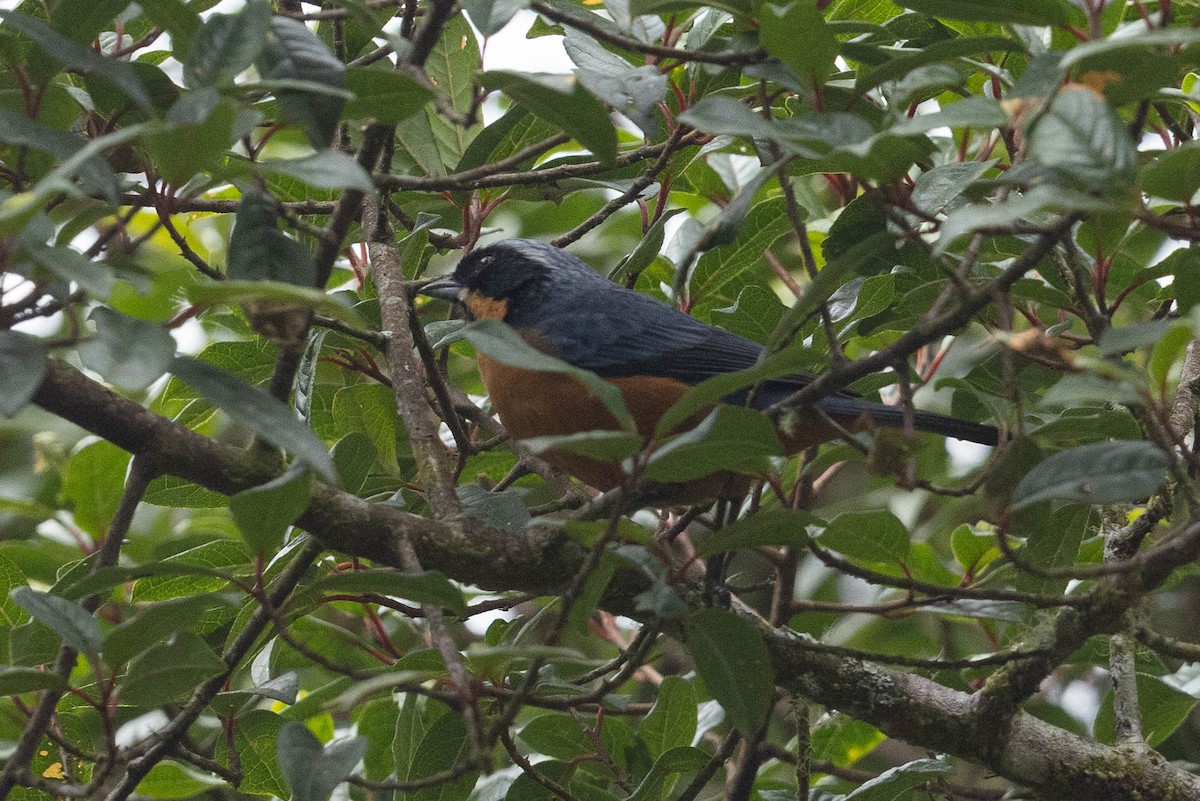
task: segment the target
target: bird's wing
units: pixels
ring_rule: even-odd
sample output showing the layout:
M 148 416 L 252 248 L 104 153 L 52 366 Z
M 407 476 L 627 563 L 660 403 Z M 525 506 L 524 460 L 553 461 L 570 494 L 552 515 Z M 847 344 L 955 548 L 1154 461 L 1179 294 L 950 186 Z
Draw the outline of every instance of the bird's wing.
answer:
M 714 375 L 749 368 L 757 362 L 764 349 L 757 343 L 706 324 L 640 293 L 620 290 L 603 293 L 591 299 L 559 306 L 563 311 L 543 306 L 534 326 L 562 359 L 573 365 L 607 377 L 650 375 L 672 378 L 694 384 Z

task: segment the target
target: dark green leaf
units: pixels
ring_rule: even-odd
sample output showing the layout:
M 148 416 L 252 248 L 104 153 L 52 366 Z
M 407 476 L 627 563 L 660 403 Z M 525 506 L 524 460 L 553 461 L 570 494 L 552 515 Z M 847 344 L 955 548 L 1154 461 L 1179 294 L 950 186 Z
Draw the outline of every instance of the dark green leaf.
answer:
M 975 37 L 960 37 L 932 44 L 918 51 L 898 56 L 861 74 L 856 83 L 856 88 L 861 92 L 889 81 L 896 80 L 923 66 L 956 58 L 977 55 L 992 52 L 1022 52 L 1025 48 L 1021 43 L 1004 37 L 990 36 Z
M 1068 87 L 1058 93 L 1047 110 L 1033 122 L 1028 133 L 1027 146 L 1029 157 L 1033 163 L 1066 176 L 1076 188 L 1087 191 L 1103 191 L 1115 195 L 1126 191 L 1136 179 L 1138 163 L 1137 152 L 1126 125 L 1104 99 L 1086 87 Z
M 97 538 L 102 537 L 106 534 L 118 508 L 125 480 L 126 471 L 131 457 L 127 452 L 104 440 L 99 440 L 85 445 L 73 454 L 65 469 L 63 493 L 73 504 L 73 514 L 76 524 Z
M 725 610 L 705 608 L 687 619 L 687 647 L 696 664 L 697 671 L 711 694 L 720 703 L 735 726 L 743 736 L 748 738 L 756 736 L 765 722 L 773 700 L 774 676 L 762 633 L 751 623 Z
M 826 23 L 814 0 L 798 0 L 784 5 L 763 4 L 760 8 L 761 19 L 760 42 L 767 52 L 787 65 L 797 77 L 806 82 L 820 83 L 827 77 L 841 49 L 832 29 Z
M 820 545 L 855 559 L 875 563 L 903 563 L 908 556 L 910 544 L 908 532 L 903 523 L 891 512 L 884 510 L 847 512 L 838 515 L 831 520 L 819 539 Z
M 191 798 L 214 788 L 225 786 L 224 780 L 211 775 L 168 760 L 165 760 L 154 765 L 136 787 L 136 794 L 141 797 L 166 800 Z
M 96 307 L 88 317 L 96 324 L 98 337 L 80 347 L 80 358 L 85 366 L 101 375 L 107 382 L 128 390 L 136 391 L 144 389 L 168 371 L 175 354 L 175 342 L 172 336 L 160 326 L 122 314 L 106 307 Z
M 268 442 L 291 453 L 314 468 L 329 482 L 336 483 L 337 477 L 332 460 L 324 445 L 307 426 L 300 421 L 289 407 L 262 391 L 251 386 L 228 372 L 191 358 L 181 357 L 174 360 L 172 372 L 200 392 L 209 403 L 220 408 L 232 418 L 248 426 Z
M 167 121 L 172 124 L 168 129 L 146 136 L 145 144 L 160 175 L 175 186 L 181 186 L 194 176 L 202 172 L 216 172 L 222 157 L 229 149 L 235 137 L 237 107 L 229 101 L 223 101 L 215 89 L 207 87 L 184 94 L 168 112 Z
M 931 782 L 937 781 L 952 771 L 953 767 L 946 759 L 919 759 L 887 770 L 862 785 L 845 797 L 844 801 L 894 801 L 913 789 Z
M 934 16 L 973 22 L 994 22 L 1031 25 L 1054 25 L 1067 23 L 1070 19 L 1070 6 L 1063 0 L 1009 0 L 1000 4 L 986 0 L 900 0 L 899 4 L 907 8 Z
M 668 86 L 667 76 L 654 66 L 647 65 L 635 66 L 607 50 L 596 39 L 569 28 L 563 42 L 569 56 L 579 69 L 575 73 L 581 84 L 615 110 L 624 114 L 645 132 L 655 132 L 662 115 L 656 115 L 658 105 L 665 97 Z
M 60 161 L 66 160 L 80 151 L 87 144 L 82 137 L 69 132 L 43 125 L 22 114 L 0 107 L 0 141 L 12 145 L 28 147 L 50 154 Z M 96 154 L 80 165 L 79 176 L 81 184 L 85 191 L 98 193 L 114 204 L 118 199 L 118 190 L 115 176 L 111 167 L 100 154 Z
M 536 752 L 565 761 L 570 761 L 581 755 L 595 753 L 595 745 L 582 730 L 579 724 L 570 716 L 560 713 L 541 714 L 526 723 L 519 733 L 520 739 Z
M 411 762 L 406 779 L 415 779 L 435 774 L 448 769 L 467 757 L 469 750 L 465 727 L 458 712 L 447 712 L 432 723 L 421 737 Z M 405 801 L 466 801 L 478 777 L 478 771 L 470 771 L 453 781 L 428 787 L 408 794 Z
M 91 656 L 99 653 L 102 640 L 101 628 L 95 618 L 78 604 L 53 594 L 36 591 L 26 586 L 16 588 L 10 592 L 9 597 L 32 617 L 57 633 L 65 644 L 79 652 Z
M 351 775 L 366 752 L 368 743 L 364 737 L 353 737 L 336 741 L 324 747 L 303 723 L 289 722 L 280 730 L 276 745 L 276 757 L 281 770 L 292 792 L 291 801 L 327 801 L 334 789 Z
M 271 21 L 271 9 L 269 4 L 260 0 L 248 2 L 240 13 L 233 15 L 211 14 L 196 34 L 184 63 L 183 78 L 185 86 L 192 88 L 228 85 L 254 62 L 263 48 Z
M 783 546 L 796 546 L 804 544 L 808 538 L 807 527 L 811 525 L 822 525 L 823 521 L 804 511 L 772 509 L 744 517 L 717 531 L 706 533 L 696 544 L 696 557 L 706 557 L 718 553 L 764 545 Z
M 1090 504 L 1105 504 L 1139 500 L 1153 494 L 1165 480 L 1169 460 L 1166 454 L 1154 444 L 1146 441 L 1115 441 L 1085 445 L 1054 454 L 1034 467 L 1018 484 L 1014 497 L 1014 508 L 1018 509 L 1043 500 L 1056 499 L 1069 500 Z
M 66 688 L 66 684 L 54 673 L 33 668 L 19 667 L 0 667 L 0 696 L 10 696 L 50 689 L 61 690 Z
M 651 769 L 632 794 L 628 797 L 628 801 L 658 801 L 662 797 L 664 786 L 669 777 L 678 773 L 697 773 L 710 761 L 710 756 L 702 750 L 688 746 L 678 746 L 664 752 L 656 759 Z
M 230 499 L 230 510 L 239 529 L 252 549 L 259 554 L 273 554 L 282 544 L 286 531 L 307 507 L 310 499 L 312 476 L 306 468 L 291 470 L 267 483 L 238 493 Z
M 1189 141 L 1176 148 L 1160 152 L 1142 168 L 1139 178 L 1139 185 L 1144 191 L 1162 198 L 1184 202 L 1189 202 L 1200 188 L 1200 142 Z
M 649 749 L 651 756 L 656 759 L 671 749 L 690 745 L 696 733 L 698 707 L 694 691 L 690 683 L 677 676 L 666 676 L 659 688 L 654 705 L 639 726 L 638 733 Z
M 235 722 L 232 747 L 237 751 L 242 770 L 242 781 L 238 788 L 239 792 L 257 795 L 287 797 L 288 787 L 280 773 L 276 757 L 276 738 L 285 722 L 282 717 L 266 709 L 255 709 L 238 716 Z M 223 764 L 228 764 L 230 746 L 223 737 L 216 740 L 215 757 Z
M 644 443 L 640 436 L 626 432 L 617 431 L 597 430 L 565 435 L 551 435 L 522 440 L 522 444 L 535 454 L 540 454 L 549 450 L 566 451 L 605 461 L 614 461 L 633 456 L 640 452 Z
M 106 635 L 103 645 L 103 654 L 107 662 L 114 665 L 123 664 L 151 646 L 164 640 L 171 634 L 188 629 L 204 616 L 214 610 L 227 610 L 231 608 L 229 601 L 217 594 L 199 594 L 191 596 L 147 605 L 137 616 L 124 621 Z M 78 594 L 77 588 L 72 587 L 73 594 Z
M 203 23 L 198 13 L 187 6 L 184 0 L 139 0 L 139 4 L 151 22 L 167 31 L 171 36 L 172 43 L 176 58 L 186 63 L 191 44 Z
M 276 16 L 270 19 L 270 27 L 266 42 L 254 61 L 262 77 L 269 81 L 303 81 L 341 91 L 345 82 L 345 67 L 302 22 L 284 16 Z M 300 88 L 275 91 L 285 120 L 302 124 L 310 142 L 318 150 L 331 146 L 345 100 L 341 97 Z
M 354 94 L 355 98 L 347 102 L 343 111 L 343 118 L 354 120 L 370 118 L 385 124 L 398 123 L 419 112 L 433 96 L 430 90 L 415 81 L 412 77 L 392 69 L 375 69 L 364 67 L 350 67 L 345 74 L 345 88 Z
M 644 475 L 647 479 L 664 482 L 681 482 L 723 471 L 762 475 L 770 469 L 767 457 L 782 454 L 782 449 L 773 422 L 766 416 L 755 410 L 721 404 L 693 429 L 675 437 L 659 448 L 651 455 Z
M 521 531 L 530 520 L 530 515 L 519 493 L 512 490 L 506 490 L 499 492 L 491 492 L 476 484 L 463 484 L 456 488 L 456 492 L 466 512 L 472 516 L 478 518 L 490 527 L 512 532 Z
M 569 76 L 555 75 L 535 75 L 501 71 L 491 71 L 482 76 L 483 85 L 489 89 L 502 91 L 516 102 L 543 119 L 557 126 L 585 146 L 603 162 L 612 164 L 615 160 L 617 145 L 616 134 L 607 110 L 578 82 Z
M 331 455 L 343 487 L 349 492 L 356 493 L 362 489 L 377 458 L 377 452 L 369 436 L 361 432 L 351 432 L 334 444 Z
M 154 645 L 131 662 L 119 689 L 121 702 L 141 706 L 153 706 L 186 699 L 196 688 L 212 678 L 223 675 L 230 669 L 200 637 L 190 632 L 178 632 L 165 642 Z
M 65 37 L 40 20 L 12 10 L 0 10 L 0 17 L 7 25 L 25 35 L 43 52 L 68 68 L 105 77 L 117 86 L 142 109 L 151 108 L 151 99 L 132 65 L 128 62 L 99 55 L 90 47 L 79 44 Z
M 1152 748 L 1163 742 L 1185 722 L 1197 703 L 1197 699 L 1191 695 L 1169 685 L 1156 676 L 1138 672 L 1136 676 L 1136 688 L 1141 722 L 1147 745 Z M 1110 691 L 1103 700 L 1095 720 L 1095 736 L 1098 741 L 1112 744 L 1115 740 L 1115 719 L 1113 703 L 1113 695 Z
M 278 228 L 280 206 L 273 196 L 250 192 L 243 195 L 229 243 L 228 277 L 233 280 L 248 281 L 264 279 L 312 288 L 316 280 L 316 266 L 306 247 L 284 235 Z
M 325 593 L 372 593 L 392 596 L 421 603 L 427 603 L 459 613 L 466 609 L 461 590 L 456 587 L 439 571 L 429 571 L 416 575 L 409 575 L 389 569 L 344 571 L 324 577 L 313 585 L 313 590 Z
M 485 37 L 489 37 L 500 31 L 518 12 L 528 7 L 530 0 L 464 0 L 461 4 L 473 23 Z
M 270 159 L 257 162 L 257 167 L 267 173 L 285 175 L 296 179 L 312 187 L 320 189 L 335 189 L 352 188 L 367 192 L 372 191 L 374 186 L 369 175 L 352 157 L 338 150 L 326 149 L 308 157 L 286 160 Z
M 9 418 L 15 416 L 30 400 L 41 384 L 46 372 L 48 355 L 46 349 L 39 339 L 16 331 L 0 331 L 0 413 Z

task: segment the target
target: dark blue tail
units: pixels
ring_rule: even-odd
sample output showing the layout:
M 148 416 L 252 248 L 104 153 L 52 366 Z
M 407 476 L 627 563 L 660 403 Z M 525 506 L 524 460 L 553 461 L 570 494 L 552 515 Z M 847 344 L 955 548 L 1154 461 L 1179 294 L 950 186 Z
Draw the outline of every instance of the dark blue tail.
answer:
M 916 430 L 991 446 L 998 445 L 999 431 L 994 426 L 972 422 L 932 412 L 917 410 L 914 415 L 913 423 Z M 815 405 L 834 417 L 856 419 L 865 415 L 876 425 L 893 428 L 904 428 L 904 408 L 866 401 L 856 397 L 844 395 L 833 395 L 822 399 Z M 754 399 L 754 406 L 761 409 L 778 402 L 802 388 L 800 383 L 771 381 L 761 386 Z M 737 400 L 727 399 L 731 403 Z

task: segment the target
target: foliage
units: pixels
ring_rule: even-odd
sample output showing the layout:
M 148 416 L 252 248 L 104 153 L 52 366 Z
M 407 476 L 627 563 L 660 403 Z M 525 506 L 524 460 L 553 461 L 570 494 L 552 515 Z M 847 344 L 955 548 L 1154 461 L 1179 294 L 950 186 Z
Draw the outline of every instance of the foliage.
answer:
M 1200 452 L 1194 436 L 1199 375 L 1200 9 L 1171 0 L 807 0 L 759 4 L 736 0 L 332 0 L 317 7 L 287 0 L 212 11 L 214 0 L 25 0 L 0 12 L 0 541 L 0 800 L 63 797 L 371 799 L 635 799 L 1200 798 L 1195 559 L 1200 553 Z M 621 282 L 771 347 L 762 365 L 700 385 L 642 442 L 610 384 L 533 349 L 503 325 L 462 326 L 444 302 L 418 297 L 420 282 L 451 267 L 460 252 L 503 235 L 553 239 Z M 712 402 L 762 380 L 809 370 L 822 374 L 775 416 L 785 433 L 803 404 L 841 389 L 999 425 L 1013 436 L 989 450 L 896 431 L 865 431 L 788 458 L 762 414 Z M 500 435 L 473 367 L 475 351 L 531 369 L 569 374 L 602 398 L 626 429 L 514 444 Z M 597 499 L 534 456 L 552 447 L 623 463 L 630 488 L 736 469 L 766 475 L 740 509 L 636 509 L 632 492 Z M 485 68 L 502 32 L 564 45 L 572 73 Z

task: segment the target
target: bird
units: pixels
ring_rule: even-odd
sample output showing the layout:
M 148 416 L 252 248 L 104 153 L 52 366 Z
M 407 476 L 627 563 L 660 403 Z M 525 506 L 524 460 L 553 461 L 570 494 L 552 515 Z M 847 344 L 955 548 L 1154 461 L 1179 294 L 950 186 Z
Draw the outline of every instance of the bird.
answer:
M 470 320 L 498 319 L 511 326 L 528 344 L 577 368 L 593 372 L 618 388 L 639 434 L 648 441 L 664 413 L 697 384 L 711 377 L 753 367 L 767 351 L 759 343 L 706 323 L 648 295 L 620 286 L 565 250 L 540 241 L 513 238 L 473 250 L 459 261 L 452 273 L 423 285 L 420 293 L 460 305 Z M 620 428 L 616 419 L 583 383 L 566 373 L 534 371 L 503 363 L 480 352 L 476 362 L 492 406 L 511 437 L 517 440 Z M 788 455 L 870 426 L 901 428 L 905 425 L 904 409 L 865 400 L 850 391 L 842 391 L 819 399 L 779 434 Z M 600 491 L 621 487 L 627 476 L 619 461 L 608 462 L 564 450 L 550 450 L 542 454 L 547 461 Z M 661 499 L 680 505 L 715 499 L 741 497 L 749 483 L 748 477 L 726 473 L 658 488 Z M 992 446 L 999 442 L 998 428 L 917 409 L 911 418 L 914 429 Z M 798 373 L 762 382 L 751 392 L 744 389 L 722 400 L 762 410 L 796 393 L 816 377 L 810 373 Z M 695 426 L 703 413 L 687 422 Z

